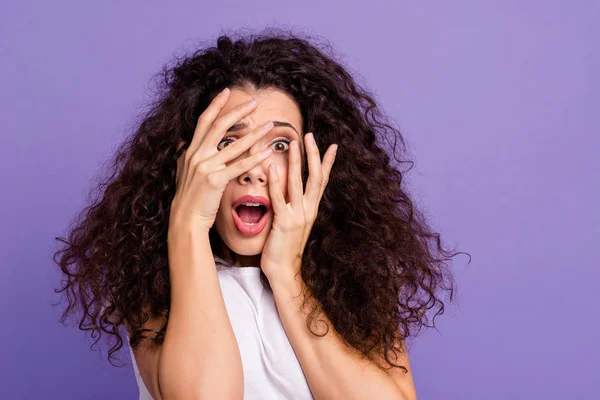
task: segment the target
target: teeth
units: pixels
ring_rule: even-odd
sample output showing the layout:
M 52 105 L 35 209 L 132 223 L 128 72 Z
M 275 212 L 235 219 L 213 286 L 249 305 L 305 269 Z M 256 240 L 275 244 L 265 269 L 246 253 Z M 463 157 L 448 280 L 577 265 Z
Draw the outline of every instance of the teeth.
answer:
M 262 206 L 266 207 L 264 204 L 260 203 L 255 203 L 248 202 L 244 203 L 240 203 L 240 207 L 242 205 L 247 206 L 251 206 L 255 207 Z M 249 226 L 253 226 L 257 224 L 258 223 L 247 223 L 242 221 L 245 225 Z
M 260 206 L 263 204 L 259 203 L 243 203 L 240 205 L 251 206 Z

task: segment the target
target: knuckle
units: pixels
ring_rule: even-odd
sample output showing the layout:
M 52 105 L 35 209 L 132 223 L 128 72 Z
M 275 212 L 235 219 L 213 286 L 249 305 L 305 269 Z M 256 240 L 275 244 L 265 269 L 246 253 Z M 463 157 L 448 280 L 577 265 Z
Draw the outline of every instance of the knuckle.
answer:
M 303 213 L 299 218 L 297 222 L 301 228 L 307 224 L 307 219 L 305 215 Z
M 215 119 L 212 124 L 212 129 L 219 130 L 221 130 L 225 128 L 225 121 L 223 117 L 218 117 L 220 118 Z
M 190 162 L 190 166 L 198 173 L 202 176 L 206 174 L 208 172 L 206 169 L 206 164 L 203 162 L 199 161 L 199 159 L 195 157 Z
M 220 183 L 221 179 L 220 180 L 220 175 L 214 172 L 213 173 L 209 173 L 206 177 L 206 181 L 210 187 L 215 188 L 216 188 L 220 187 Z
M 198 118 L 198 122 L 199 124 L 203 124 L 207 122 L 210 118 L 209 114 L 211 114 L 207 111 L 202 112 Z
M 197 168 L 199 165 L 200 164 L 199 159 L 197 154 L 193 155 L 190 155 L 188 158 L 186 155 L 186 160 L 185 160 L 191 168 Z

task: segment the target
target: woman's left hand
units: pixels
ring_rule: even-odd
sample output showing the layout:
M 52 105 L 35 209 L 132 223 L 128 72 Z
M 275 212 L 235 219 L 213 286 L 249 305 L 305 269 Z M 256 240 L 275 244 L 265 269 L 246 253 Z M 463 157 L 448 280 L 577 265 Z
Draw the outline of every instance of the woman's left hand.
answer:
M 308 133 L 304 137 L 309 169 L 306 192 L 304 194 L 301 172 L 301 156 L 298 143 L 295 139 L 290 145 L 288 176 L 288 194 L 291 202 L 286 204 L 278 174 L 273 163 L 269 167 L 269 190 L 272 209 L 274 216 L 272 226 L 261 255 L 261 268 L 272 285 L 276 281 L 294 278 L 301 266 L 302 255 L 310 232 L 317 215 L 319 203 L 329 179 L 330 172 L 334 162 L 337 148 L 335 144 L 330 146 L 324 156 L 323 163 L 321 163 L 320 154 L 312 134 Z

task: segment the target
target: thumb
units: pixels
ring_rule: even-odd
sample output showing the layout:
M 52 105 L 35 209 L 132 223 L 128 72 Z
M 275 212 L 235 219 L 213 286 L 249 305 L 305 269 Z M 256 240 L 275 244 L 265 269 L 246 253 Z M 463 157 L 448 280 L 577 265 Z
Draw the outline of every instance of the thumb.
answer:
M 179 187 L 179 181 L 182 179 L 183 171 L 184 173 L 185 156 L 187 149 L 182 153 L 177 160 L 176 167 L 176 187 Z M 178 146 L 178 150 L 180 149 L 183 144 L 182 142 L 182 144 Z

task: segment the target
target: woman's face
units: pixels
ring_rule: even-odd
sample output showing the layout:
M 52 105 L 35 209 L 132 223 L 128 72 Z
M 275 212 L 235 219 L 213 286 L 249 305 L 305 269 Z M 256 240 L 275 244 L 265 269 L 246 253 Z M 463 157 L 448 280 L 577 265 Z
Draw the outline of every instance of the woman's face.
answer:
M 304 148 L 302 130 L 302 119 L 299 108 L 293 97 L 280 90 L 271 88 L 251 92 L 232 87 L 229 99 L 220 112 L 219 116 L 254 97 L 258 99 L 258 106 L 253 112 L 242 119 L 227 132 L 218 146 L 221 150 L 231 142 L 243 137 L 254 129 L 270 120 L 276 124 L 274 128 L 250 147 L 248 151 L 229 162 L 228 166 L 253 154 L 261 152 L 269 147 L 273 150 L 273 154 L 253 168 L 230 181 L 224 192 L 215 221 L 215 228 L 224 242 L 237 256 L 236 266 L 259 266 L 260 256 L 272 225 L 273 211 L 269 213 L 265 227 L 258 234 L 244 234 L 234 224 L 234 212 L 232 207 L 235 201 L 244 195 L 261 196 L 270 200 L 268 167 L 272 163 L 276 164 L 282 191 L 286 201 L 289 201 L 287 188 L 289 151 L 291 140 L 297 140 L 300 146 L 302 157 L 304 161 Z M 277 120 L 290 126 L 277 126 Z

